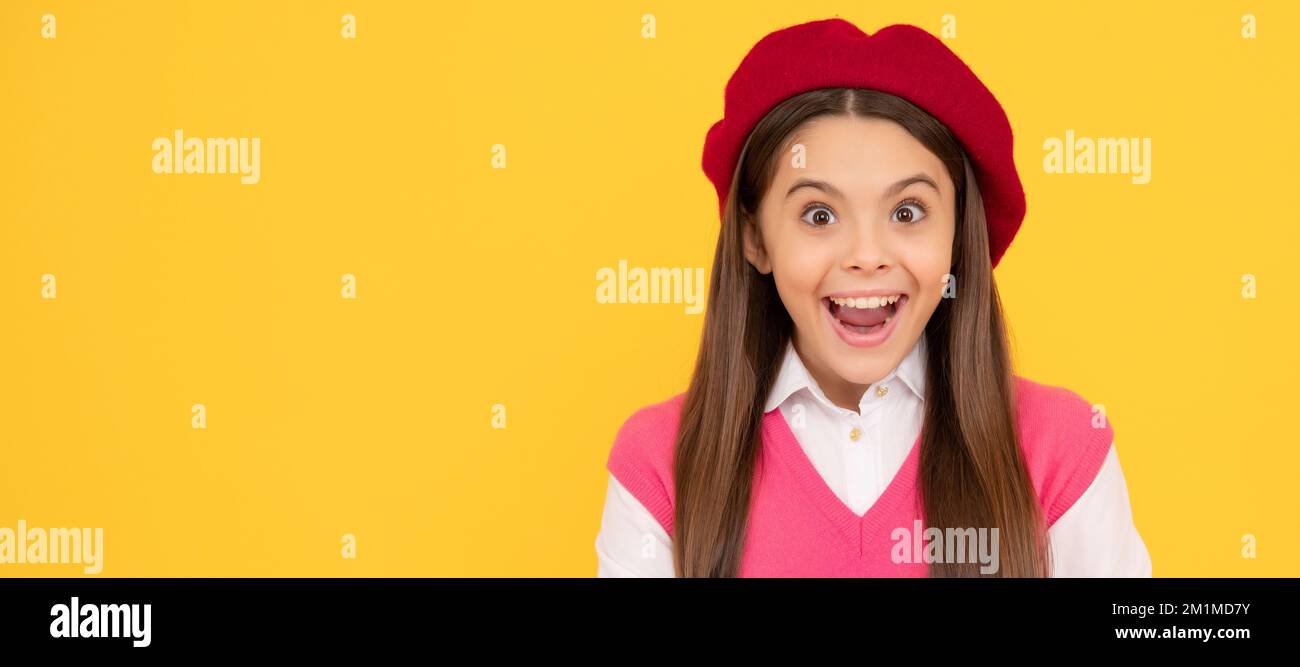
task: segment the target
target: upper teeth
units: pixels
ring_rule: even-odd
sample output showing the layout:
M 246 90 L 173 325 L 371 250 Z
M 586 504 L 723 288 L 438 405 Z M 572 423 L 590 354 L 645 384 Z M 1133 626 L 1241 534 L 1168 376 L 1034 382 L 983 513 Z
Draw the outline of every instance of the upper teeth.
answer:
M 874 296 L 869 297 L 847 298 L 832 297 L 830 300 L 834 303 L 842 307 L 855 308 L 878 308 L 895 303 L 903 295 L 893 295 L 880 297 Z

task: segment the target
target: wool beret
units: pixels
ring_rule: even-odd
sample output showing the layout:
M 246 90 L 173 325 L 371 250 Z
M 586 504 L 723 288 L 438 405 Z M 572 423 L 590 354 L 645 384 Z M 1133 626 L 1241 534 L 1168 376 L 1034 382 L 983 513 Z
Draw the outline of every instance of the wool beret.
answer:
M 965 63 L 940 40 L 924 30 L 904 23 L 887 26 L 870 36 L 845 19 L 830 18 L 791 26 L 769 33 L 751 48 L 727 83 L 724 96 L 724 117 L 709 127 L 703 148 L 702 167 L 718 193 L 720 216 L 724 210 L 738 156 L 750 131 L 776 104 L 799 93 L 826 87 L 849 87 L 873 89 L 904 98 L 939 120 L 955 135 L 971 161 L 983 199 L 988 226 L 991 265 L 996 266 L 1018 230 L 1025 214 L 1025 197 L 1013 158 L 1013 136 L 1008 118 L 1001 105 Z

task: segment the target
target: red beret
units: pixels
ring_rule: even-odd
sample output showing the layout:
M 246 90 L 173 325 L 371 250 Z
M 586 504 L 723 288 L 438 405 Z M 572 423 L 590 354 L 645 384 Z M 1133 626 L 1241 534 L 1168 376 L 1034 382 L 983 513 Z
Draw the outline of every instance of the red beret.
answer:
M 937 38 L 918 27 L 902 24 L 890 25 L 869 36 L 847 20 L 832 18 L 790 26 L 765 35 L 747 54 L 726 85 L 724 115 L 707 132 L 702 159 L 703 169 L 717 191 L 721 216 L 739 152 L 752 127 L 778 103 L 797 94 L 825 87 L 852 87 L 874 89 L 906 99 L 939 120 L 953 132 L 972 162 L 986 211 L 992 266 L 996 266 L 1021 224 L 1025 211 L 1025 198 L 1013 158 L 1013 136 L 1007 116 L 995 97 L 965 64 Z

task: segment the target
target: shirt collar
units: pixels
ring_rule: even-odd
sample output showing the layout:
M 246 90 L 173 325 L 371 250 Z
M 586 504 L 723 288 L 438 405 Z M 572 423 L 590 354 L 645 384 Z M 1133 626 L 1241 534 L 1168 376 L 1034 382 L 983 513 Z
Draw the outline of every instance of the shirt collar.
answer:
M 779 372 L 768 397 L 765 407 L 766 412 L 776 409 L 792 395 L 805 388 L 826 405 L 838 408 L 825 395 L 802 361 L 793 344 L 792 340 L 788 340 Z M 883 378 L 869 387 L 863 397 L 864 402 L 876 386 L 888 384 L 896 378 L 923 402 L 925 397 L 926 355 L 926 338 L 924 330 L 913 347 L 896 368 Z

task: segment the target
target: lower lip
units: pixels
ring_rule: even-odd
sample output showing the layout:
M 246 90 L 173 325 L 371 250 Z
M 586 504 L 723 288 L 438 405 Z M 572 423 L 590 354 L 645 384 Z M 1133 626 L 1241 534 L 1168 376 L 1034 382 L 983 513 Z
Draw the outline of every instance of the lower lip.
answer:
M 897 302 L 895 313 L 883 327 L 869 333 L 861 333 L 849 328 L 839 320 L 832 315 L 829 307 L 825 302 L 821 303 L 823 312 L 831 327 L 845 343 L 853 347 L 866 348 L 879 346 L 888 339 L 904 311 L 909 299 L 906 295 Z

